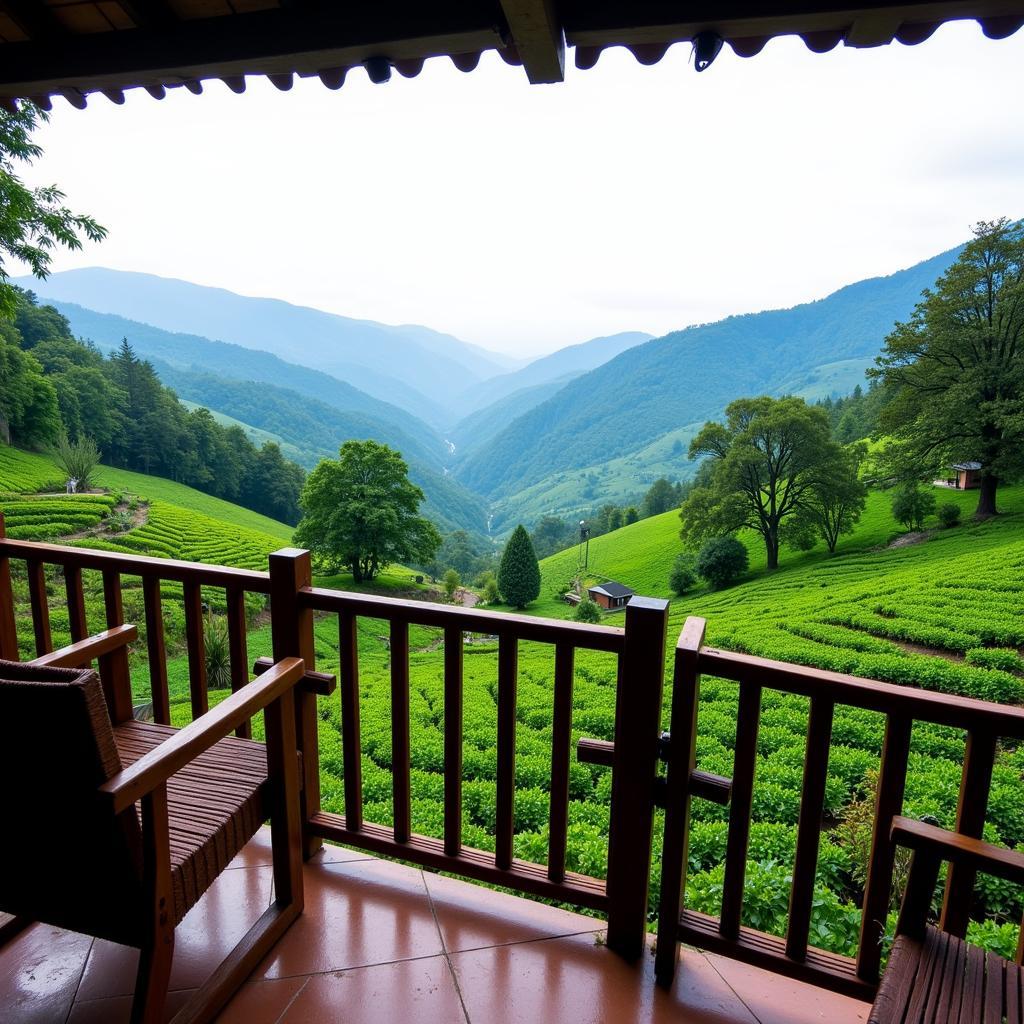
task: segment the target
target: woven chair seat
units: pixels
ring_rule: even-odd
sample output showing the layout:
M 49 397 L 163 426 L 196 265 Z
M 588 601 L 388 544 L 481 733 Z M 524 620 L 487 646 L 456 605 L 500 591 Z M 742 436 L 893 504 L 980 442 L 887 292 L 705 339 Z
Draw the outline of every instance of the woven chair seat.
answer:
M 868 1024 L 922 1024 L 937 1021 L 959 1024 L 1024 1024 L 1021 994 L 1022 970 L 1015 964 L 929 926 L 922 942 L 904 935 L 897 936 Z
M 175 923 L 179 922 L 258 830 L 265 819 L 264 790 L 267 779 L 266 749 L 263 744 L 228 736 L 218 742 L 169 779 L 167 787 L 172 883 L 174 897 Z M 126 767 L 175 733 L 174 728 L 148 723 L 129 721 L 113 727 L 114 739 L 122 763 Z

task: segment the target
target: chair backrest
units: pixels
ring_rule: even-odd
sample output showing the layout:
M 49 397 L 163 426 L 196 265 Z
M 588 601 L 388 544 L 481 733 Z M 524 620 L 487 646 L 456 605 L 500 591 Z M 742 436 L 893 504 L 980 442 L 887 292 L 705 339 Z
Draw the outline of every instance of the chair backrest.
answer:
M 100 681 L 94 671 L 50 668 L 0 661 L 0 910 L 121 942 L 131 942 L 139 927 L 141 884 L 141 830 L 135 808 L 115 816 L 101 800 L 97 788 L 122 769 Z

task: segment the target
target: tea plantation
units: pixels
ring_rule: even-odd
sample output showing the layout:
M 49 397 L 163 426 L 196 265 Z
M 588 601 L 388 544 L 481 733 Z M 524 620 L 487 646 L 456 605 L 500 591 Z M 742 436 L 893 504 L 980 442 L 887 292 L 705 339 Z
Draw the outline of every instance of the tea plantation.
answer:
M 820 550 L 784 556 L 782 568 L 768 576 L 753 537 L 750 578 L 723 592 L 700 589 L 671 601 L 670 645 L 688 614 L 707 617 L 709 644 L 890 681 L 1015 703 L 1024 701 L 1024 487 L 1003 490 L 998 519 L 941 530 L 931 521 L 926 539 L 912 546 L 887 547 L 902 531 L 889 514 L 889 494 L 873 493 L 857 533 L 843 539 L 835 557 Z M 874 713 L 837 709 L 826 794 L 826 814 L 811 940 L 818 945 L 850 954 L 857 940 L 872 796 L 885 722 Z M 784 928 L 799 802 L 808 708 L 805 700 L 765 691 L 745 907 L 746 923 L 776 933 Z M 105 486 L 149 501 L 146 524 L 111 538 L 83 541 L 159 555 L 263 568 L 267 553 L 286 542 L 287 527 L 262 530 L 245 511 L 154 478 L 103 470 Z M 517 734 L 516 855 L 544 863 L 549 796 L 553 651 L 541 645 L 521 644 Z M 496 759 L 496 641 L 472 635 L 465 642 L 464 840 L 468 845 L 493 849 Z M 443 645 L 439 631 L 414 628 L 411 635 L 413 829 L 440 836 L 443 822 Z M 364 799 L 367 820 L 391 823 L 389 630 L 383 621 L 359 620 Z M 668 570 L 680 549 L 678 516 L 672 511 L 593 540 L 590 549 L 591 579 L 614 578 L 645 594 L 668 597 Z M 964 736 L 956 730 L 918 725 L 914 730 L 906 812 L 954 824 Z M 599 876 L 605 871 L 610 788 L 609 770 L 572 763 L 568 868 Z M 727 811 L 698 801 L 694 807 L 687 900 L 693 909 L 719 912 Z M 580 653 L 575 678 L 573 737 L 613 738 L 616 665 L 608 655 Z M 731 775 L 736 716 L 736 685 L 705 677 L 700 708 L 698 762 L 706 770 Z M 1024 750 L 1001 749 L 992 788 L 986 838 L 1008 846 L 1024 845 Z M 971 938 L 1012 955 L 1023 903 L 1020 891 L 984 876 L 979 879 Z M 320 701 L 323 804 L 329 810 L 344 811 L 338 696 Z M 175 721 L 187 721 L 187 665 L 181 649 L 181 610 L 168 586 L 164 612 L 172 644 L 169 669 Z M 573 548 L 544 560 L 542 594 L 529 613 L 569 617 L 558 595 L 576 571 L 577 551 Z M 29 492 L 53 481 L 38 458 L 0 450 L 0 490 Z M 338 669 L 337 619 L 323 616 L 315 622 L 318 668 Z M 250 659 L 270 652 L 269 630 L 254 604 L 249 641 Z M 64 640 L 68 624 L 58 577 L 50 587 L 56 640 Z M 125 610 L 128 621 L 143 622 L 141 593 L 126 581 Z M 149 699 L 145 663 L 140 650 L 133 672 L 138 700 Z M 19 584 L 19 621 L 26 658 L 31 646 L 23 587 Z M 94 581 L 88 597 L 90 626 L 102 623 L 102 604 Z M 959 501 L 969 513 L 976 496 L 943 491 L 939 501 Z M 412 586 L 402 572 L 381 589 Z M 655 856 L 653 896 L 658 894 L 660 859 Z M 207 597 L 216 616 L 219 597 Z

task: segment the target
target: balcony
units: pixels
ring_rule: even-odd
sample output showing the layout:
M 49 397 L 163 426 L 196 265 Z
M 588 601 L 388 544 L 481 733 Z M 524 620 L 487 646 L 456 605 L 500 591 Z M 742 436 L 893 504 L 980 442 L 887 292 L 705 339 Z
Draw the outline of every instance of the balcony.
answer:
M 196 723 L 213 721 L 230 701 L 241 708 L 254 678 L 288 664 L 295 689 L 272 746 L 281 757 L 283 721 L 300 756 L 301 797 L 295 800 L 295 845 L 304 855 L 305 908 L 222 1011 L 221 1020 L 561 1020 L 779 1022 L 864 1020 L 877 990 L 897 852 L 891 826 L 902 810 L 913 724 L 925 721 L 964 730 L 963 771 L 956 828 L 961 838 L 981 837 L 999 738 L 1024 739 L 1024 710 L 710 649 L 701 619 L 686 620 L 671 661 L 669 719 L 664 715 L 668 617 L 666 602 L 637 597 L 628 605 L 624 629 L 493 613 L 314 588 L 308 553 L 288 548 L 271 556 L 267 573 L 5 539 L 0 518 L 0 657 L 18 659 L 12 562 L 27 594 L 37 661 L 76 668 L 97 661 L 113 722 L 132 719 L 127 643 L 137 632 L 123 621 L 124 578 L 141 579 L 146 634 L 135 659 L 148 666 L 153 716 L 159 725 L 171 722 L 161 585 L 180 584 L 187 638 L 191 712 Z M 847 706 L 879 715 L 886 722 L 857 956 L 841 956 L 810 944 L 814 894 L 834 712 Z M 0 920 L 0 1006 L 4 1020 L 127 1020 L 135 952 L 36 922 Z M 774 690 L 806 698 L 809 713 L 788 917 L 783 935 L 766 935 L 743 925 L 743 906 L 763 691 Z M 281 902 L 267 836 L 261 831 L 222 874 L 179 925 L 166 1014 L 173 1014 L 261 914 Z M 533 863 L 513 857 L 520 644 L 551 649 L 550 797 L 546 856 Z M 464 634 L 496 634 L 496 806 L 492 852 L 467 846 L 463 821 Z M 409 627 L 440 629 L 445 644 L 439 667 L 443 710 L 443 821 L 434 837 L 411 829 Z M 365 821 L 360 738 L 360 659 L 357 624 L 361 616 L 385 623 L 389 640 L 392 824 Z M 573 758 L 612 769 L 606 877 L 591 877 L 567 869 L 569 782 Z M 721 913 L 712 917 L 684 907 L 691 798 L 729 805 Z M 575 659 L 578 651 L 598 651 L 618 663 L 613 740 L 573 739 Z M 702 673 L 735 684 L 738 694 L 733 774 L 729 779 L 700 770 L 696 758 Z M 214 600 L 227 610 L 233 698 L 210 713 L 205 674 L 203 604 Z M 940 912 L 945 932 L 964 937 L 978 860 L 957 853 L 946 877 Z M 340 731 L 345 813 L 321 807 L 320 742 L 331 728 Z M 249 662 L 246 596 L 269 604 L 273 657 Z M 85 571 L 101 576 L 107 632 L 90 641 L 82 583 Z M 338 674 L 315 670 L 314 620 L 337 622 Z M 61 577 L 73 645 L 54 652 L 49 601 Z M 926 868 L 914 900 L 927 909 L 936 887 Z M 337 726 L 317 706 L 337 690 L 342 714 Z M 224 729 L 250 736 L 250 722 L 237 714 Z M 661 868 L 658 900 L 650 899 L 651 860 Z M 654 843 L 657 808 L 664 809 L 663 841 Z M 69 865 L 82 839 L 68 836 Z M 471 885 L 451 875 L 500 887 L 504 892 Z
M 348 1024 L 412 1021 L 434 1024 L 513 1022 L 614 1021 L 618 1024 L 820 1024 L 851 1024 L 866 1020 L 868 1004 L 690 948 L 683 951 L 677 978 L 669 992 L 655 985 L 651 955 L 630 966 L 605 947 L 602 921 L 336 846 L 326 846 L 305 865 L 306 911 L 217 1019 L 225 1024 L 262 1024 L 344 1020 Z M 119 1024 L 128 1020 L 137 951 L 35 923 L 0 949 L 0 1004 L 6 1024 Z M 271 900 L 270 837 L 265 829 L 247 846 L 180 926 L 167 1013 L 172 1015 Z

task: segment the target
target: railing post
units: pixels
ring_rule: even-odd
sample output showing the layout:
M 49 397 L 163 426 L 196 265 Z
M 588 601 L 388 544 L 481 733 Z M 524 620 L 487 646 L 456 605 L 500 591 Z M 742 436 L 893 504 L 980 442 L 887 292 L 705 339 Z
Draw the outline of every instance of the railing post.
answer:
M 662 874 L 655 969 L 657 981 L 665 987 L 671 983 L 677 963 L 679 923 L 686 885 L 691 787 L 690 778 L 696 766 L 696 740 L 700 682 L 699 653 L 705 637 L 706 624 L 704 618 L 690 617 L 686 621 L 677 643 L 672 688 L 672 705 L 665 789 L 665 820 L 662 859 Z
M 626 607 L 625 642 L 620 662 L 617 688 L 607 882 L 608 906 L 608 946 L 627 959 L 636 959 L 644 950 L 653 823 L 655 781 L 657 770 L 668 614 L 668 601 L 634 596 Z
M 275 662 L 287 657 L 303 658 L 307 672 L 315 669 L 313 610 L 301 606 L 298 599 L 300 591 L 312 583 L 310 553 L 303 549 L 285 548 L 269 555 L 272 652 Z M 295 687 L 297 744 L 303 759 L 303 787 L 301 797 L 304 857 L 308 859 L 322 847 L 322 840 L 309 834 L 306 826 L 312 816 L 320 812 L 320 795 L 317 698 L 302 687 Z
M 9 558 L 5 555 L 0 555 L 0 658 L 12 661 L 19 661 L 19 655 L 13 597 L 13 590 L 10 572 Z M 0 539 L 6 538 L 6 532 L 4 515 L 0 511 Z

